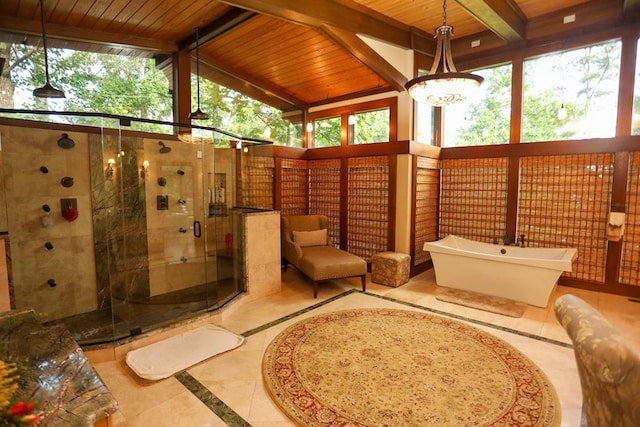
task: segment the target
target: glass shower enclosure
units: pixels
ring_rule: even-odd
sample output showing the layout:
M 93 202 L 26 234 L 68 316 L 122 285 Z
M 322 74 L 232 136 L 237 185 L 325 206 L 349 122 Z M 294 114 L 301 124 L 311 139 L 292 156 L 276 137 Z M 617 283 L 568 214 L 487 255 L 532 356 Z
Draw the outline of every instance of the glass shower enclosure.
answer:
M 35 132 L 19 119 L 0 126 L 3 140 L 3 172 L 7 210 L 7 245 L 11 254 L 11 272 L 12 307 L 32 307 L 50 321 L 62 321 L 81 345 L 110 343 L 219 308 L 244 291 L 240 216 L 233 214 L 245 208 L 237 206 L 240 174 L 244 158 L 251 155 L 250 147 L 266 142 L 246 139 L 217 129 L 153 122 L 166 128 L 166 134 L 137 131 L 145 123 L 130 118 L 92 115 L 87 118 L 92 128 L 50 123 Z M 25 234 L 24 222 L 31 221 L 14 208 L 13 200 L 23 197 L 25 191 L 31 193 L 28 198 L 48 206 L 51 212 L 40 211 L 42 225 L 47 215 L 55 219 L 50 227 L 40 225 Z M 20 189 L 8 173 L 15 172 L 20 162 L 27 162 L 24 151 L 39 152 L 42 168 L 56 172 L 46 174 L 30 165 L 24 178 L 39 184 Z M 44 262 L 35 274 L 29 274 L 31 263 L 28 258 L 35 249 Z M 66 147 L 54 142 L 64 134 L 75 143 Z M 25 248 L 25 240 L 43 244 L 42 249 Z M 9 117 L 21 118 L 24 113 L 13 109 Z M 61 175 L 69 179 L 57 183 Z M 57 258 L 66 262 L 46 262 Z M 59 122 L 67 117 L 54 116 Z M 80 273 L 83 279 L 73 283 Z

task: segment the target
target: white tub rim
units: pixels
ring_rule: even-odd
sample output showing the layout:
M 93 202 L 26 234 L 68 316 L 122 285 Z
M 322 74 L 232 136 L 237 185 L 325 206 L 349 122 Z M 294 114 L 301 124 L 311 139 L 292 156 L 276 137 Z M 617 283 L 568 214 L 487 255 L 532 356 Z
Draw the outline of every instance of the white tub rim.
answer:
M 424 243 L 423 250 L 431 252 L 442 253 L 464 257 L 475 258 L 504 263 L 520 264 L 535 267 L 571 272 L 573 263 L 577 257 L 577 249 L 560 247 L 554 248 L 536 248 L 509 246 L 475 241 L 451 234 L 442 239 Z M 487 252 L 475 251 L 461 248 L 460 244 L 472 245 L 486 249 Z M 535 254 L 540 254 L 555 255 L 555 257 L 524 257 L 522 255 L 527 253 L 530 255 Z M 499 252 L 493 253 L 488 252 L 490 250 L 496 251 L 505 250 L 505 255 Z

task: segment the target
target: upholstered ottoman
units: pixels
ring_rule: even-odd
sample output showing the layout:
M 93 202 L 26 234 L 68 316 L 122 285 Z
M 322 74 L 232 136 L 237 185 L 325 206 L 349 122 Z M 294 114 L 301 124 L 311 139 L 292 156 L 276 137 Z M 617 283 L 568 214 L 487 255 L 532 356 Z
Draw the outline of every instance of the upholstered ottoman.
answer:
M 393 287 L 398 287 L 408 282 L 409 278 L 411 257 L 407 254 L 392 252 L 382 252 L 373 255 L 371 262 L 371 280 L 375 283 Z

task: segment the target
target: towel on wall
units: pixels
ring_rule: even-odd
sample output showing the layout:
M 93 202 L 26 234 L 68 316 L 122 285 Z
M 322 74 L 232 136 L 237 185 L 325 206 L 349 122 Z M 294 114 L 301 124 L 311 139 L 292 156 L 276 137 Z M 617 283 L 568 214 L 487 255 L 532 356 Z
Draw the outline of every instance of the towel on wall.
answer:
M 625 213 L 621 212 L 610 212 L 607 227 L 607 239 L 610 241 L 620 241 L 624 233 L 625 219 Z

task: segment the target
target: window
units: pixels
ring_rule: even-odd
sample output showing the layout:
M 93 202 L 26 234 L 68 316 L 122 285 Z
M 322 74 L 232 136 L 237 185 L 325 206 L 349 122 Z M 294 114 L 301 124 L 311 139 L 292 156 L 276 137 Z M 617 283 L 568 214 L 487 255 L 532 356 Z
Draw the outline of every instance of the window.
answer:
M 156 67 L 156 61 L 143 51 L 137 51 L 135 56 L 105 54 L 78 50 L 49 48 L 48 54 L 51 85 L 65 92 L 66 99 L 46 99 L 33 97 L 32 90 L 44 83 L 43 49 L 19 43 L 0 43 L 0 56 L 8 55 L 4 73 L 7 79 L 3 79 L 4 90 L 0 94 L 0 108 L 7 108 L 101 113 L 119 115 L 168 122 L 173 122 L 173 101 L 169 82 L 172 77 Z M 211 117 L 198 125 L 213 126 L 246 137 L 272 140 L 276 144 L 302 147 L 302 124 L 283 120 L 281 111 L 208 80 L 200 76 L 201 109 Z M 20 114 L 21 118 L 92 126 L 119 127 L 119 120 L 65 115 L 52 115 Z M 169 134 L 175 133 L 175 126 L 155 123 L 146 123 L 134 121 L 128 129 Z M 192 109 L 197 105 L 197 75 L 191 74 Z M 225 141 L 219 140 L 221 146 L 229 145 Z
M 341 146 L 341 117 L 333 117 L 320 119 L 313 121 L 313 147 L 319 148 L 320 147 Z
M 303 147 L 303 139 L 302 135 L 303 131 L 303 126 L 301 122 L 297 123 L 288 122 L 283 120 L 284 126 L 282 127 L 286 130 L 285 134 L 280 137 L 274 138 L 274 144 L 278 145 L 282 145 L 294 147 Z
M 396 139 L 397 105 L 397 97 L 383 99 L 310 112 L 307 118 L 308 146 L 316 148 L 354 144 L 364 144 L 386 142 Z
M 390 119 L 389 108 L 356 113 L 349 117 L 349 144 L 363 144 L 389 141 L 389 133 Z M 351 123 L 353 120 L 353 126 Z
M 198 123 L 204 126 L 212 126 L 244 137 L 269 140 L 278 145 L 302 147 L 302 128 L 301 117 L 293 118 L 294 122 L 283 118 L 282 111 L 242 94 L 234 90 L 218 84 L 201 76 L 200 81 L 201 105 L 202 110 L 209 114 L 209 119 Z M 196 75 L 192 74 L 191 84 L 192 102 L 192 110 L 197 106 L 197 84 Z M 301 121 L 295 123 L 296 119 Z
M 417 102 L 415 104 L 416 108 L 415 113 L 415 140 L 420 143 L 432 145 L 435 145 L 434 130 L 434 108 L 428 104 Z
M 583 139 L 615 136 L 618 89 L 621 43 L 617 40 L 559 53 L 546 55 L 525 61 L 522 126 L 522 142 Z
M 488 145 L 509 143 L 510 137 L 511 97 L 512 65 L 508 64 L 487 69 L 473 71 L 474 74 L 482 76 L 484 80 L 479 89 L 473 97 L 464 102 L 443 107 L 444 132 L 443 137 L 443 147 Z
M 158 69 L 154 59 L 143 57 L 106 54 L 67 49 L 48 49 L 49 68 L 52 86 L 65 92 L 66 98 L 62 99 L 35 98 L 32 94 L 33 89 L 44 84 L 44 75 L 43 52 L 41 47 L 36 48 L 20 43 L 13 43 L 7 50 L 9 54 L 7 93 L 11 93 L 13 97 L 1 97 L 0 106 L 6 108 L 107 113 L 169 122 L 173 121 L 172 98 L 169 89 L 169 80 L 163 71 Z M 69 116 L 33 116 L 34 120 L 61 121 L 68 123 L 96 126 L 110 126 L 110 122 L 106 123 L 97 118 Z M 141 130 L 168 133 L 172 133 L 172 127 L 149 123 L 135 123 L 135 130 Z
M 636 62 L 635 68 L 636 72 L 635 79 L 635 85 L 633 107 L 632 129 L 631 134 L 634 135 L 640 135 L 640 38 L 637 43 Z

